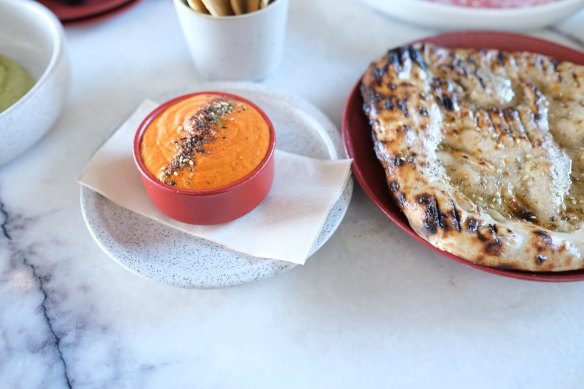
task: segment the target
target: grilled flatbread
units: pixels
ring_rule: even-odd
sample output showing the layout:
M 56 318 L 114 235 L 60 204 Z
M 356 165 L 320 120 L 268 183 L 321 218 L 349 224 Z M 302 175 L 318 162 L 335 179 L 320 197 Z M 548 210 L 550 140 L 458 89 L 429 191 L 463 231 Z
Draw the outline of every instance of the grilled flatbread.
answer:
M 377 157 L 384 167 L 390 191 L 416 233 L 436 247 L 480 265 L 526 271 L 564 271 L 584 268 L 584 67 L 533 53 L 470 49 L 446 49 L 427 44 L 416 44 L 392 50 L 369 67 L 362 80 L 361 92 L 364 98 L 364 109 L 371 122 Z

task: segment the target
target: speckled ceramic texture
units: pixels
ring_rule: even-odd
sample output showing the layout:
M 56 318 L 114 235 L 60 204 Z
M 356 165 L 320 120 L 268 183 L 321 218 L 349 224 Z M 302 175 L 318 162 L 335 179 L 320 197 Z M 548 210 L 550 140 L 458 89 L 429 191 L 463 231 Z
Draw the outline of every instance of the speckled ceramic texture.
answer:
M 126 268 L 144 277 L 179 287 L 194 288 L 213 288 L 233 286 L 255 281 L 276 275 L 295 266 L 291 263 L 276 260 L 254 257 L 229 250 L 211 242 L 197 238 L 158 223 L 121 207 L 98 194 L 81 186 L 81 207 L 85 221 L 94 239 L 109 256 Z M 331 121 L 314 106 L 303 100 L 271 91 L 257 84 L 224 82 L 200 84 L 191 89 L 172 92 L 159 97 L 155 100 L 161 102 L 186 93 L 213 90 L 237 94 L 252 101 L 262 108 L 272 120 L 276 129 L 278 149 L 320 159 L 333 159 L 344 158 L 345 154 L 339 132 Z M 332 235 L 344 217 L 352 195 L 353 181 L 350 177 L 342 194 L 331 210 L 310 254 L 315 253 Z
M 0 165 L 9 161 L 22 153 L 40 139 L 53 125 L 62 111 L 65 102 L 69 84 L 69 63 L 61 24 L 49 10 L 38 3 L 27 0 L 0 0 L 0 52 L 26 68 L 36 81 L 32 89 L 8 109 L 0 113 Z

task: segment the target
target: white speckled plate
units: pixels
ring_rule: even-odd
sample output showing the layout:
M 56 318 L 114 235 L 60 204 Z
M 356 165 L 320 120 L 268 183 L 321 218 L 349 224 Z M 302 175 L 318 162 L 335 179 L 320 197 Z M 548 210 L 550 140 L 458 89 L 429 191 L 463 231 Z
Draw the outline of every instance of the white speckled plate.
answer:
M 239 285 L 276 275 L 295 266 L 291 263 L 276 260 L 254 257 L 229 250 L 211 242 L 183 233 L 121 207 L 86 187 L 81 186 L 81 209 L 89 231 L 100 246 L 109 256 L 126 268 L 142 276 L 176 286 L 190 288 L 213 288 Z M 277 133 L 277 149 L 321 159 L 333 159 L 344 158 L 345 154 L 339 131 L 323 113 L 306 101 L 269 90 L 259 84 L 227 82 L 200 84 L 193 88 L 164 95 L 155 100 L 162 102 L 186 93 L 215 90 L 233 93 L 249 99 L 263 109 L 272 120 Z M 353 191 L 353 181 L 350 177 L 341 196 L 332 208 L 311 252 L 313 254 L 331 237 L 345 215 Z

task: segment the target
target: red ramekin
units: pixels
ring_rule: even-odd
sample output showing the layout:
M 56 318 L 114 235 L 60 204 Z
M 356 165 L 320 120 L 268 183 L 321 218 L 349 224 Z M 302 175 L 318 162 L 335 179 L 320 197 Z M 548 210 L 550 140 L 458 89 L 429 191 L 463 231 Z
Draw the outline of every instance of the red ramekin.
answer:
M 266 197 L 272 185 L 274 176 L 274 164 L 275 134 L 273 126 L 267 115 L 258 107 L 247 99 L 231 94 L 213 91 L 206 91 L 180 96 L 163 104 L 150 113 L 142 122 L 138 128 L 134 140 L 133 154 L 136 165 L 140 173 L 144 187 L 149 198 L 156 207 L 165 215 L 180 222 L 199 225 L 211 225 L 225 223 L 236 219 L 248 213 L 258 206 Z M 255 108 L 261 115 L 269 127 L 270 139 L 267 153 L 263 159 L 253 171 L 244 177 L 225 186 L 213 189 L 203 190 L 191 190 L 181 189 L 162 183 L 146 169 L 142 160 L 140 150 L 140 144 L 145 130 L 154 118 L 179 101 L 201 94 L 208 94 L 226 97 L 241 101 Z

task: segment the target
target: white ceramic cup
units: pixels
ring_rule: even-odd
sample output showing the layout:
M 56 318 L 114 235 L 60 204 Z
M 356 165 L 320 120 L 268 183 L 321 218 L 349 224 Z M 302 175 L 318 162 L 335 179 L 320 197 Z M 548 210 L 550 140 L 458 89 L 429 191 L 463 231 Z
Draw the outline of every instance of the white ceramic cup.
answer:
M 175 8 L 188 46 L 196 67 L 200 74 L 206 78 L 214 80 L 257 80 L 268 76 L 279 64 L 282 56 L 288 9 L 288 0 L 276 0 L 267 7 L 257 11 L 240 15 L 217 17 L 199 13 L 189 8 L 184 0 L 174 0 Z

